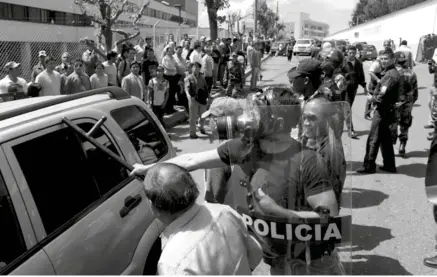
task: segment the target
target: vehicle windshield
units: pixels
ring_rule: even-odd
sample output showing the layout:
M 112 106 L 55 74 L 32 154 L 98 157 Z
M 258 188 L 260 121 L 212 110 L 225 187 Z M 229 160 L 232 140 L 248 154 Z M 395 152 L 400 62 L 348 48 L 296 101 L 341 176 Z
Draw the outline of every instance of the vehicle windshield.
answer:
M 297 44 L 311 44 L 311 41 L 309 40 L 299 40 L 298 39 Z
M 362 45 L 363 49 L 370 50 L 374 49 L 375 47 L 372 45 Z
M 339 46 L 346 46 L 347 45 L 346 41 L 335 41 L 336 45 Z

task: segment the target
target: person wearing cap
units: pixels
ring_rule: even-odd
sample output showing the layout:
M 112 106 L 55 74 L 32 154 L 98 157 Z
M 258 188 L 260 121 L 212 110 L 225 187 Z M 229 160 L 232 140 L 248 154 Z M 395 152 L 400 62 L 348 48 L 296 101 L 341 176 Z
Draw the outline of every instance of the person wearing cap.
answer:
M 394 129 L 394 135 L 396 136 L 398 132 L 397 128 L 399 124 L 399 138 L 400 144 L 399 151 L 399 155 L 403 156 L 406 152 L 406 146 L 408 138 L 408 131 L 412 124 L 413 117 L 412 116 L 412 111 L 414 103 L 418 100 L 418 86 L 417 77 L 411 68 L 408 67 L 408 60 L 406 56 L 403 51 L 399 51 L 395 53 L 397 62 L 396 67 L 400 75 L 401 80 L 400 83 L 399 97 L 397 107 L 398 105 L 398 120 L 397 124 Z
M 226 87 L 226 96 L 238 97 L 243 95 L 241 95 L 243 89 L 244 81 L 244 69 L 242 64 L 238 61 L 236 52 L 230 54 L 231 59 L 226 66 L 224 75 L 223 79 L 224 87 Z
M 412 70 L 415 65 L 411 48 L 406 45 L 408 44 L 406 40 L 402 40 L 401 44 L 398 51 L 399 51 L 403 52 L 406 57 L 406 60 L 405 65 Z
M 38 74 L 39 74 L 44 71 L 46 67 L 45 63 L 45 59 L 47 56 L 46 51 L 42 50 L 39 52 L 38 58 L 39 56 L 39 60 L 38 64 L 33 67 L 31 78 L 33 83 L 34 82 Z
M 10 93 L 27 94 L 28 86 L 26 80 L 20 77 L 20 69 L 21 65 L 13 61 L 7 63 L 4 67 L 4 72 L 8 74 L 2 79 L 0 81 L 0 101 L 4 102 L 14 100 L 14 96 L 2 97 L 1 95 Z
M 323 72 L 322 70 L 321 63 L 315 59 L 308 58 L 300 61 L 297 67 L 293 67 L 288 73 L 289 80 L 292 85 L 292 89 L 297 93 L 303 96 L 304 101 L 308 101 L 310 97 L 316 93 L 318 89 L 321 84 L 321 77 Z
M 394 153 L 392 133 L 390 129 L 391 125 L 396 122 L 395 105 L 398 99 L 400 84 L 400 76 L 398 71 L 395 67 L 395 55 L 391 49 L 387 48 L 381 56 L 381 63 L 385 73 L 381 80 L 377 89 L 372 96 L 367 97 L 376 105 L 370 130 L 366 144 L 366 152 L 362 167 L 357 170 L 357 173 L 366 174 L 372 174 L 376 172 L 376 160 L 380 146 L 383 160 L 383 165 L 380 169 L 387 172 L 393 173 L 397 172 Z

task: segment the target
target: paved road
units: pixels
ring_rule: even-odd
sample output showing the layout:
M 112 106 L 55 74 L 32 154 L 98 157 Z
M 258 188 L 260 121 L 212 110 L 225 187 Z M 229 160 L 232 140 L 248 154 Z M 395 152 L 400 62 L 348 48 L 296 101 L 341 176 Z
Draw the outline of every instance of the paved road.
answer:
M 424 189 L 424 178 L 428 151 L 430 143 L 426 139 L 428 131 L 423 128 L 428 116 L 427 99 L 427 87 L 432 83 L 432 76 L 428 74 L 426 65 L 419 65 L 415 69 L 419 79 L 419 99 L 413 111 L 414 120 L 410 132 L 410 139 L 407 146 L 408 153 L 407 158 L 396 157 L 399 174 L 389 174 L 378 172 L 377 174 L 361 176 L 353 173 L 361 164 L 365 151 L 365 144 L 371 123 L 363 118 L 365 99 L 360 90 L 353 107 L 353 120 L 356 131 L 361 135 L 358 140 L 349 140 L 345 134 L 343 135 L 348 164 L 347 186 L 344 197 L 351 200 L 342 206 L 352 208 L 353 218 L 353 242 L 351 246 L 341 249 L 342 260 L 349 273 L 364 275 L 437 275 L 437 270 L 425 267 L 422 263 L 422 258 L 436 253 L 434 235 L 437 229 L 432 216 L 432 206 L 427 201 Z M 196 140 L 190 140 L 188 136 L 188 125 L 181 125 L 170 131 L 172 140 L 179 154 L 189 152 L 202 151 L 216 147 L 217 143 L 211 143 L 207 137 Z M 292 66 L 284 57 L 275 57 L 266 62 L 263 73 L 264 78 L 260 85 L 283 84 L 288 84 L 286 73 Z M 268 267 L 262 264 L 258 268 L 255 273 L 260 274 L 268 274 Z M 203 184 L 203 172 L 193 172 L 198 184 Z M 365 63 L 366 73 L 370 64 Z M 293 59 L 292 64 L 296 64 L 297 60 Z M 382 163 L 380 156 L 377 162 Z M 397 153 L 398 146 L 394 149 Z

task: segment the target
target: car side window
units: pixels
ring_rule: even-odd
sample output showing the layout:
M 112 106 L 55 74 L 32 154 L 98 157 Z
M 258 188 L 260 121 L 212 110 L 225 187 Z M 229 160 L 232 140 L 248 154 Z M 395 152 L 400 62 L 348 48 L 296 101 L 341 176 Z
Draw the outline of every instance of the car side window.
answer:
M 22 232 L 16 213 L 4 181 L 2 176 L 0 176 L 0 271 L 16 259 L 27 251 Z
M 151 164 L 157 162 L 167 154 L 168 150 L 168 146 L 164 137 L 157 125 L 143 108 L 136 106 L 128 106 L 111 111 L 111 115 L 125 132 L 135 148 L 144 164 Z
M 73 224 L 75 220 L 81 216 L 85 210 L 103 198 L 107 192 L 121 183 L 128 175 L 127 171 L 115 161 L 85 140 L 80 138 L 76 132 L 68 127 L 58 131 L 52 132 L 17 145 L 12 148 L 24 175 L 37 207 L 47 235 L 49 235 L 65 224 Z M 114 146 L 103 131 L 99 131 L 94 137 L 109 149 L 118 154 Z M 91 122 L 77 125 L 86 132 L 90 130 L 93 125 Z

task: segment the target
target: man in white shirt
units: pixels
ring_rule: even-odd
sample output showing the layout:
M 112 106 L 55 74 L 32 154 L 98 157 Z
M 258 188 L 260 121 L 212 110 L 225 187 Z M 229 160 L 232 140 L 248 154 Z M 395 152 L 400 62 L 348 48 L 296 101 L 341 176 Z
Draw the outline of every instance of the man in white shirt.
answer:
M 0 82 L 0 94 L 17 93 L 23 95 L 27 94 L 27 87 L 28 87 L 27 83 L 24 79 L 19 77 L 20 73 L 20 64 L 13 61 L 11 61 L 4 66 L 4 70 L 8 73 Z M 0 96 L 0 102 L 10 101 L 16 99 L 12 96 L 2 97 Z
M 104 71 L 108 76 L 108 82 L 110 86 L 116 86 L 117 84 L 117 68 L 115 63 L 117 58 L 117 52 L 113 51 L 111 51 L 107 53 L 107 61 L 103 62 L 104 70 Z
M 202 64 L 202 57 L 200 52 L 201 50 L 201 46 L 200 42 L 196 41 L 194 44 L 193 51 L 190 56 L 190 63 L 193 64 L 197 62 L 197 63 Z
M 159 163 L 148 169 L 144 182 L 145 192 L 150 204 L 151 211 L 166 226 L 161 236 L 162 242 L 162 252 L 158 264 L 158 275 L 250 275 L 261 260 L 262 256 L 261 246 L 249 233 L 240 215 L 227 205 L 205 203 L 200 205 L 195 202 L 200 193 L 197 185 L 188 171 L 174 164 L 166 163 Z
M 404 39 L 401 43 L 401 44 L 398 51 L 400 51 L 404 53 L 407 59 L 406 64 L 407 67 L 411 69 L 415 66 L 415 63 L 413 57 L 412 50 L 407 45 L 407 41 L 405 40 Z
M 56 61 L 53 57 L 47 56 L 45 62 L 46 69 L 42 72 L 36 77 L 35 82 L 42 86 L 38 96 L 44 96 L 61 95 L 61 74 L 55 70 L 56 66 Z

